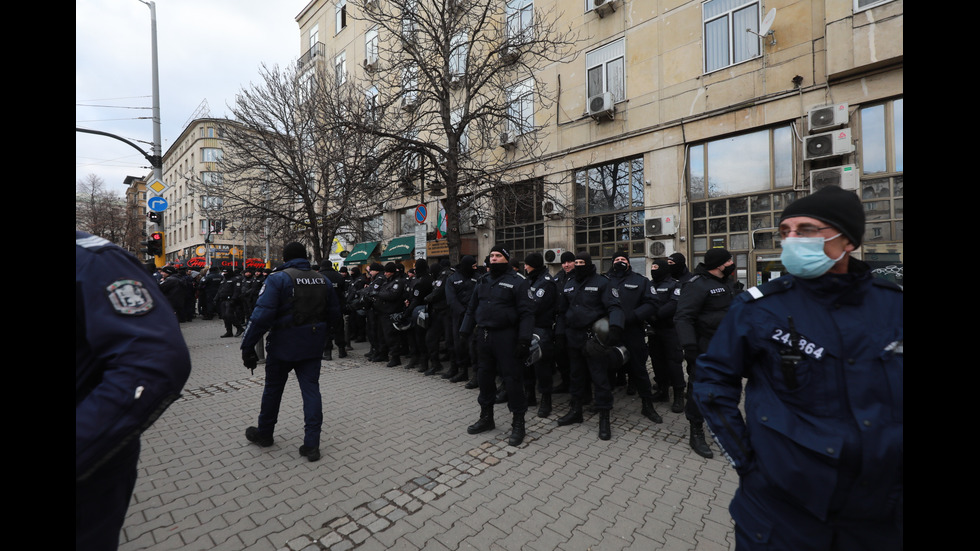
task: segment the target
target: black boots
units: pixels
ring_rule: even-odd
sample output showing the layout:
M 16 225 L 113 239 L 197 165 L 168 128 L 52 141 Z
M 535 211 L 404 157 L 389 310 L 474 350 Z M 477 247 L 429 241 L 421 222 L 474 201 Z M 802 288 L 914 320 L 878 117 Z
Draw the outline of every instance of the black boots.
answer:
M 401 365 L 400 355 L 392 354 L 389 361 L 387 364 L 387 367 L 393 367 Z
M 449 370 L 441 375 L 441 378 L 446 379 L 451 379 L 455 378 L 455 376 L 459 374 L 459 370 L 455 363 L 451 363 Z
M 502 384 L 497 390 L 495 401 L 496 404 L 500 404 L 507 403 L 508 399 L 506 390 Z
M 416 355 L 412 355 L 408 363 L 405 367 L 405 369 L 412 369 L 418 367 L 419 359 Z
M 512 430 L 507 443 L 511 446 L 518 446 L 522 443 L 526 433 L 525 430 L 525 412 L 517 413 L 513 413 Z
M 469 379 L 468 370 L 465 366 L 464 368 L 459 369 L 457 374 L 449 379 L 451 383 L 456 383 L 466 381 Z
M 540 418 L 546 418 L 551 414 L 552 410 L 552 395 L 549 393 L 542 393 L 539 408 L 536 415 Z
M 669 401 L 669 391 L 665 388 L 658 388 L 658 390 L 654 391 L 652 398 L 652 402 L 665 402 Z
M 495 427 L 493 416 L 493 406 L 481 406 L 481 413 L 478 421 L 467 428 L 467 434 L 476 434 L 488 431 L 494 429 Z
M 339 349 L 338 356 L 340 358 L 346 358 L 348 354 L 345 346 L 341 346 Z
M 701 456 L 709 459 L 713 457 L 713 454 L 709 446 L 706 441 L 702 424 L 692 424 L 690 430 L 690 446 L 695 453 Z
M 578 399 L 572 398 L 569 412 L 557 420 L 558 426 L 564 426 L 576 423 L 583 423 L 583 414 L 581 402 Z
M 303 445 L 300 445 L 299 452 L 302 457 L 306 457 L 310 462 L 318 461 L 321 457 L 320 453 L 319 448 L 314 448 Z
M 686 388 L 682 386 L 683 387 L 674 387 L 674 400 L 671 406 L 671 411 L 675 413 L 683 413 L 685 410 L 685 396 Z
M 479 387 L 478 376 L 477 374 L 478 370 L 474 367 L 473 371 L 473 375 L 470 379 L 465 386 L 466 389 L 475 389 Z
M 438 359 L 430 360 L 427 370 L 423 372 L 425 376 L 431 376 L 436 375 L 442 370 L 442 366 Z
M 262 447 L 268 447 L 273 445 L 274 439 L 272 436 L 264 437 L 259 434 L 257 427 L 251 426 L 246 429 L 245 434 L 247 440 Z
M 322 355 L 322 359 L 328 361 L 332 361 L 332 350 L 330 349 L 325 349 Z
M 652 400 L 646 399 L 642 399 L 641 414 L 655 423 L 662 423 L 663 421 L 662 417 L 656 412 Z
M 610 411 L 606 409 L 602 410 L 599 410 L 599 428 L 598 435 L 600 440 L 611 440 L 610 413 Z

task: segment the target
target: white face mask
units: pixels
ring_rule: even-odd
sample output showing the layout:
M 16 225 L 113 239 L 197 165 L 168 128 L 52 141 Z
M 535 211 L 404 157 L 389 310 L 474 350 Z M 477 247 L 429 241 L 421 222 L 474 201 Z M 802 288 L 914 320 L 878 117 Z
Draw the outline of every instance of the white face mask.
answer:
M 781 262 L 792 275 L 806 279 L 817 278 L 825 273 L 844 257 L 846 250 L 836 259 L 832 259 L 824 253 L 824 243 L 840 236 L 839 232 L 834 236 L 825 239 L 820 237 L 788 237 L 782 240 Z

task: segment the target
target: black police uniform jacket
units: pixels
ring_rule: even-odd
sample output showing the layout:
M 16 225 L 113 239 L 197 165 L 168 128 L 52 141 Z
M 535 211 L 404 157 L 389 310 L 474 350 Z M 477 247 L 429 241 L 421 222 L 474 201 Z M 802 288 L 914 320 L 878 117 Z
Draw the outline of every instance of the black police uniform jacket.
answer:
M 563 334 L 570 345 L 574 343 L 581 347 L 585 344 L 594 322 L 608 315 L 610 325 L 622 329 L 625 325 L 625 317 L 618 296 L 618 291 L 614 293 L 608 277 L 594 272 L 582 281 L 573 276 L 568 278 L 560 294 L 556 327 L 556 334 Z
M 476 326 L 485 329 L 495 329 L 516 328 L 518 341 L 530 342 L 534 323 L 534 303 L 528 296 L 524 287 L 525 279 L 510 269 L 498 276 L 488 274 L 478 280 L 475 287 L 460 329 L 461 334 L 471 334 Z
M 653 298 L 653 289 L 649 279 L 628 268 L 621 272 L 613 270 L 606 274 L 610 281 L 610 286 L 617 291 L 620 304 L 623 311 L 625 325 L 623 329 L 642 332 L 645 327 L 645 322 L 653 316 L 656 310 Z
M 699 350 L 705 351 L 712 337 L 726 315 L 734 296 L 733 288 L 726 280 L 720 279 L 700 266 L 694 276 L 682 288 L 674 318 L 674 322 L 679 341 L 682 347 L 697 345 Z

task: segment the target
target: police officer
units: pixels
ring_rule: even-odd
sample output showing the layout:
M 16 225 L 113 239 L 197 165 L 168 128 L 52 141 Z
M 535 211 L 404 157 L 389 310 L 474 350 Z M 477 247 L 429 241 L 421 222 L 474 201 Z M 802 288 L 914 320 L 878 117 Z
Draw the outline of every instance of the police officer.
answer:
M 201 286 L 198 298 L 198 309 L 203 319 L 210 320 L 214 318 L 216 310 L 214 306 L 215 298 L 222 279 L 217 267 L 212 267 L 207 270 L 207 272 L 201 280 Z
M 558 289 L 554 279 L 544 267 L 544 259 L 541 253 L 529 253 L 524 260 L 526 275 L 525 287 L 528 297 L 534 302 L 534 334 L 538 336 L 538 343 L 541 353 L 540 359 L 527 367 L 525 388 L 529 398 L 534 396 L 536 386 L 541 395 L 537 416 L 542 419 L 548 417 L 552 411 L 553 376 L 554 366 L 554 326 L 557 314 Z
M 179 395 L 190 373 L 191 360 L 175 315 L 153 277 L 131 254 L 101 238 L 76 230 L 76 531 L 75 548 L 80 551 L 115 549 L 135 484 L 140 450 L 139 437 Z
M 603 318 L 608 318 L 609 333 L 606 344 L 610 346 L 618 346 L 621 341 L 624 323 L 624 315 L 617 296 L 612 291 L 609 278 L 598 273 L 589 253 L 582 251 L 575 254 L 575 268 L 560 293 L 556 333 L 564 336 L 570 363 L 571 389 L 572 398 L 569 412 L 557 420 L 559 426 L 583 422 L 583 409 L 587 390 L 586 381 L 591 381 L 595 398 L 594 408 L 599 412 L 599 439 L 607 440 L 611 439 L 610 411 L 613 406 L 612 386 L 609 377 L 609 354 L 599 353 L 592 332 L 593 324 Z
M 648 355 L 645 340 L 645 322 L 655 314 L 654 290 L 649 280 L 644 276 L 632 270 L 628 251 L 623 250 L 613 254 L 612 267 L 608 274 L 612 291 L 618 296 L 625 320 L 623 335 L 623 342 L 630 355 L 624 367 L 628 376 L 630 386 L 635 389 L 641 399 L 641 414 L 655 423 L 662 423 L 663 419 L 655 410 L 649 375 L 646 367 Z
M 367 306 L 366 327 L 370 348 L 366 358 L 373 362 L 388 362 L 388 349 L 384 337 L 383 325 L 390 322 L 384 314 L 380 313 L 376 307 L 377 299 L 377 294 L 381 287 L 387 280 L 384 270 L 384 266 L 376 261 L 369 266 L 368 273 L 369 282 L 362 291 L 362 295 Z
M 728 279 L 735 270 L 734 258 L 725 248 L 711 248 L 705 254 L 703 263 L 695 270 L 695 274 L 682 288 L 674 318 L 675 329 L 686 360 L 688 373 L 687 403 L 685 413 L 690 425 L 690 447 L 700 456 L 712 459 L 713 454 L 705 439 L 702 414 L 695 402 L 691 400 L 691 386 L 696 368 L 696 357 L 706 350 L 716 330 L 727 312 L 735 293 Z
M 216 309 L 224 323 L 227 332 L 220 337 L 224 338 L 233 336 L 232 331 L 233 326 L 238 330 L 234 336 L 239 336 L 244 332 L 243 322 L 240 317 L 241 305 L 241 280 L 229 267 L 222 269 L 222 280 L 215 297 Z
M 263 447 L 272 446 L 282 396 L 290 370 L 294 372 L 302 393 L 305 435 L 298 453 L 310 461 L 320 460 L 319 442 L 322 424 L 322 406 L 319 382 L 321 357 L 331 324 L 340 316 L 339 304 L 331 283 L 311 267 L 305 247 L 301 243 L 291 242 L 283 248 L 283 263 L 266 280 L 241 342 L 242 359 L 245 367 L 254 370 L 258 360 L 254 347 L 265 333 L 269 333 L 266 346 L 265 383 L 257 426 L 249 426 L 245 433 L 246 439 Z
M 430 367 L 426 374 L 433 375 L 438 374 L 442 371 L 443 367 L 440 361 L 440 346 L 444 345 L 448 353 L 449 369 L 440 375 L 444 379 L 450 379 L 459 373 L 452 350 L 453 345 L 450 314 L 450 310 L 446 297 L 446 283 L 452 272 L 447 261 L 445 263 L 441 261 L 433 266 L 432 273 L 433 280 L 432 290 L 424 299 L 427 306 L 426 346 L 430 356 Z
M 568 393 L 571 379 L 569 364 L 567 343 L 564 342 L 564 335 L 560 334 L 556 334 L 555 353 L 555 368 L 561 378 L 561 382 L 552 389 L 555 394 Z M 570 251 L 563 251 L 559 258 L 561 265 L 561 269 L 556 273 L 554 277 L 559 294 L 564 289 L 565 284 L 572 275 L 575 265 L 575 254 Z M 588 396 L 591 396 L 591 387 L 588 391 Z
M 478 434 L 495 428 L 493 409 L 497 392 L 495 381 L 499 374 L 507 391 L 508 408 L 512 414 L 512 429 L 508 441 L 511 446 L 520 446 L 525 436 L 525 414 L 528 406 L 523 386 L 524 361 L 528 356 L 534 322 L 534 303 L 527 295 L 523 278 L 510 267 L 510 252 L 499 244 L 491 249 L 488 275 L 478 281 L 465 314 L 460 331 L 464 335 L 474 334 L 477 342 L 480 418 L 466 429 L 469 434 Z
M 380 325 L 388 355 L 387 367 L 393 367 L 401 365 L 401 355 L 406 351 L 407 347 L 401 331 L 395 328 L 391 319 L 392 314 L 400 314 L 405 311 L 406 307 L 408 280 L 403 271 L 399 270 L 395 262 L 389 262 L 385 265 L 384 272 L 385 279 L 378 289 L 375 305 L 375 310 L 379 314 L 378 321 Z
M 684 413 L 686 386 L 683 369 L 683 358 L 673 321 L 680 293 L 680 283 L 671 275 L 667 258 L 653 260 L 651 271 L 652 288 L 655 306 L 655 312 L 649 321 L 651 332 L 648 337 L 648 345 L 654 376 L 658 389 L 653 395 L 653 402 L 665 402 L 669 400 L 669 389 L 673 388 L 674 396 L 671 411 L 675 413 Z
M 333 327 L 331 327 L 331 338 L 328 338 L 323 353 L 323 359 L 330 361 L 332 358 L 332 348 L 335 343 L 338 349 L 338 357 L 343 358 L 347 357 L 347 351 L 346 332 L 343 314 L 337 318 Z M 346 292 L 347 282 L 344 278 L 334 267 L 332 262 L 328 259 L 322 259 L 319 272 L 330 281 L 337 296 L 341 311 L 344 312 L 346 308 Z
M 781 261 L 789 273 L 737 296 L 704 356 L 699 357 L 693 392 L 715 436 L 741 478 L 730 507 L 738 549 L 861 550 L 895 550 L 903 548 L 904 461 L 903 416 L 904 390 L 903 338 L 903 288 L 872 275 L 869 265 L 851 255 L 861 245 L 866 221 L 862 203 L 855 193 L 831 185 L 786 206 L 780 217 Z M 739 408 L 743 377 L 750 382 L 744 388 L 744 416 Z
M 367 339 L 365 314 L 367 313 L 359 292 L 367 285 L 368 281 L 366 275 L 362 274 L 359 267 L 354 267 L 350 269 L 350 280 L 347 287 L 345 302 L 346 309 L 348 316 L 347 330 L 349 343 L 358 343 L 365 342 Z
M 476 262 L 474 256 L 464 255 L 457 266 L 455 272 L 449 277 L 446 290 L 447 300 L 451 310 L 451 320 L 454 333 L 460 337 L 454 342 L 455 361 L 458 368 L 458 374 L 449 380 L 454 383 L 465 381 L 470 377 L 469 372 L 472 367 L 473 375 L 473 384 L 467 383 L 466 388 L 475 388 L 479 385 L 476 380 L 478 370 L 473 367 L 473 356 L 471 352 L 471 346 L 472 340 L 469 335 L 459 334 L 463 319 L 477 281 Z

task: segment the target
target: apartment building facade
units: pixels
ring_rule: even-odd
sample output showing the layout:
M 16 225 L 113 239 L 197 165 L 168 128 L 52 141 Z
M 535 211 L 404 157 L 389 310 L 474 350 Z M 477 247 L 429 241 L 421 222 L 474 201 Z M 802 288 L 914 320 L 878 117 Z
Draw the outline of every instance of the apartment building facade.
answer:
M 649 260 L 682 251 L 693 268 L 709 248 L 721 246 L 735 253 L 738 280 L 751 287 L 781 274 L 777 228 L 779 211 L 792 200 L 826 184 L 854 190 L 866 205 L 866 240 L 858 255 L 881 272 L 900 281 L 903 256 L 903 0 L 498 0 L 502 27 L 546 17 L 578 34 L 576 50 L 537 74 L 554 92 L 554 104 L 548 114 L 526 105 L 535 121 L 548 119 L 548 129 L 540 133 L 544 154 L 528 161 L 541 180 L 558 183 L 561 192 L 516 215 L 489 210 L 467 211 L 459 226 L 480 259 L 495 241 L 508 244 L 518 259 L 536 250 L 555 263 L 561 250 L 587 250 L 606 269 L 615 250 L 630 250 L 636 270 L 648 274 Z M 318 61 L 318 67 L 335 75 L 371 70 L 378 42 L 374 25 L 363 18 L 364 0 L 312 0 L 298 15 L 302 65 Z M 411 228 L 411 198 L 386 212 L 381 239 L 391 241 Z M 502 133 L 500 148 L 515 147 Z M 429 212 L 438 212 L 438 201 L 430 201 Z M 467 3 L 477 0 L 436 0 Z
M 262 228 L 241 219 L 230 219 L 221 211 L 223 197 L 206 195 L 204 184 L 222 183 L 224 178 L 218 166 L 224 152 L 222 145 L 221 125 L 227 121 L 211 118 L 199 118 L 191 121 L 163 156 L 163 180 L 169 188 L 162 194 L 168 205 L 163 214 L 162 228 L 165 236 L 166 260 L 178 263 L 185 263 L 194 268 L 208 267 L 241 269 L 246 261 L 251 266 L 265 266 L 268 259 L 266 236 Z

